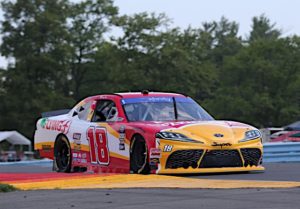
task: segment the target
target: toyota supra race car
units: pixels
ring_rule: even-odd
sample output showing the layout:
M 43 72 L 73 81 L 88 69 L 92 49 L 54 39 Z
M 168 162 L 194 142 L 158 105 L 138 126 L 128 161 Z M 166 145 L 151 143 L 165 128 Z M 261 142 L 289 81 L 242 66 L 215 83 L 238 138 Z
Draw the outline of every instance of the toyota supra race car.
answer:
M 237 122 L 215 120 L 198 104 L 188 96 L 174 93 L 163 93 L 143 91 L 144 92 L 128 93 L 106 94 L 88 97 L 78 103 L 73 109 L 63 112 L 49 112 L 37 121 L 35 135 L 35 149 L 39 151 L 41 156 L 53 159 L 53 169 L 59 172 L 71 172 L 86 171 L 98 173 L 145 173 L 168 174 L 256 171 L 265 170 L 261 165 L 263 152 L 260 131 L 249 125 Z

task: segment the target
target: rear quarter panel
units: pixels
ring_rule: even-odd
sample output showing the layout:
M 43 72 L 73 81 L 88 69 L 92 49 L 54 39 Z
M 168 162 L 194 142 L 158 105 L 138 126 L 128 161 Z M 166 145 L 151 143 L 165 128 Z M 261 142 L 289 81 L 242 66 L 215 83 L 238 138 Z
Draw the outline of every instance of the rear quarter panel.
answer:
M 40 152 L 41 157 L 45 157 L 48 158 L 53 159 L 53 154 L 54 144 L 57 137 L 60 134 L 68 135 L 71 125 L 72 122 L 68 115 L 60 115 L 62 116 L 58 116 L 46 118 L 42 118 L 37 121 L 35 134 L 34 135 L 34 148 Z

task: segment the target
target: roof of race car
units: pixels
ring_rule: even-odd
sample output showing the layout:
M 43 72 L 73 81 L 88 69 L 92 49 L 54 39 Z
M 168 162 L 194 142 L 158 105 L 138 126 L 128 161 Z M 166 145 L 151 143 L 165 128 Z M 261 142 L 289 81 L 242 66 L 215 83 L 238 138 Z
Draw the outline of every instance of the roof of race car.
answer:
M 123 99 L 136 98 L 154 97 L 188 97 L 182 94 L 175 93 L 159 92 L 148 92 L 142 91 L 144 92 L 131 92 L 113 93 L 107 93 L 91 96 L 84 99 L 85 102 L 87 102 L 94 99 L 98 97 L 109 97 L 113 96 L 122 97 Z
M 115 93 L 118 95 L 122 96 L 124 98 L 133 98 L 149 96 L 154 96 L 155 98 L 155 96 L 159 97 L 164 96 L 175 97 L 173 96 L 180 97 L 187 97 L 181 94 L 175 93 L 159 92 L 149 92 L 145 93 L 141 92 L 123 92 L 121 93 Z

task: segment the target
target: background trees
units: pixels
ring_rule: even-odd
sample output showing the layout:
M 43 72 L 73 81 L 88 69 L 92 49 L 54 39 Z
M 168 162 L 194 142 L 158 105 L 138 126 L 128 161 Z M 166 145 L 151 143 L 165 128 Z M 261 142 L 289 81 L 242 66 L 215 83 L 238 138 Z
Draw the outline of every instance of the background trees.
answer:
M 58 108 L 62 106 L 72 104 L 72 99 L 68 97 L 66 90 L 67 71 L 67 67 L 68 46 L 66 42 L 68 31 L 66 27 L 67 15 L 66 11 L 69 11 L 69 4 L 64 1 L 55 0 L 37 1 L 2 1 L 1 5 L 4 12 L 4 21 L 2 21 L 1 33 L 3 41 L 0 49 L 2 54 L 7 57 L 15 59 L 15 63 L 9 66 L 3 74 L 2 83 L 5 92 L 1 99 L 0 110 L 0 125 L 2 129 L 17 129 L 30 137 L 34 128 L 34 124 L 41 111 L 45 111 L 51 108 Z
M 4 19 L 1 23 L 2 44 L 0 50 L 2 55 L 14 60 L 6 69 L 0 69 L 0 129 L 17 129 L 31 138 L 34 130 L 35 122 L 41 112 L 70 107 L 81 98 L 92 94 L 146 89 L 162 91 L 173 91 L 185 93 L 195 98 L 218 119 L 228 119 L 244 121 L 260 127 L 265 126 L 281 126 L 300 118 L 300 36 L 282 37 L 280 30 L 264 15 L 253 18 L 252 28 L 247 38 L 238 37 L 238 24 L 223 17 L 220 21 L 204 22 L 200 28 L 172 28 L 169 19 L 163 14 L 154 14 L 142 13 L 129 16 L 120 16 L 112 0 L 86 0 L 75 3 L 70 1 L 52 0 L 20 0 L 12 1 L 6 0 L 1 2 L 1 7 L 4 13 Z

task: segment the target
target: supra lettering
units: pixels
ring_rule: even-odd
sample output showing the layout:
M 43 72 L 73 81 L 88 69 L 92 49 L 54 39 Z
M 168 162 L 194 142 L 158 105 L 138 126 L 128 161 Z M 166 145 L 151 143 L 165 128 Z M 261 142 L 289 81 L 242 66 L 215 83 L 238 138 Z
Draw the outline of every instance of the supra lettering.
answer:
M 213 142 L 212 146 L 222 146 L 220 147 L 225 146 L 232 146 L 232 144 L 230 143 L 221 143 Z

